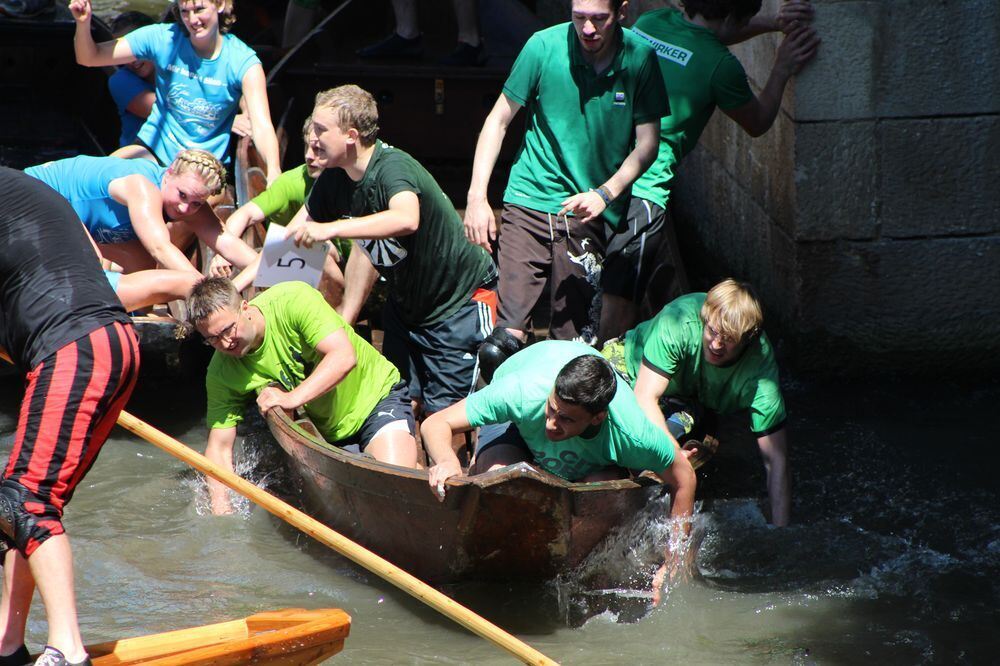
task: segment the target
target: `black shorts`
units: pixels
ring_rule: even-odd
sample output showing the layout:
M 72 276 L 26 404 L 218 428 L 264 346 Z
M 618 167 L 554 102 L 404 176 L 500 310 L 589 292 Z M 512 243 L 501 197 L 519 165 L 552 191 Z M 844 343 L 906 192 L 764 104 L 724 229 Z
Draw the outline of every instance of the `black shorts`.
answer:
M 392 387 L 389 393 L 382 400 L 377 403 L 356 433 L 349 437 L 334 443 L 339 447 L 348 449 L 352 451 L 363 452 L 372 439 L 379 434 L 383 427 L 398 421 L 404 421 L 410 435 L 415 435 L 415 420 L 413 416 L 410 399 L 406 383 L 401 381 Z
M 647 200 L 633 197 L 630 202 L 625 226 L 609 240 L 602 276 L 602 288 L 604 293 L 621 297 L 637 304 L 641 302 L 656 265 L 656 256 L 664 236 L 664 229 L 667 222 L 667 210 Z

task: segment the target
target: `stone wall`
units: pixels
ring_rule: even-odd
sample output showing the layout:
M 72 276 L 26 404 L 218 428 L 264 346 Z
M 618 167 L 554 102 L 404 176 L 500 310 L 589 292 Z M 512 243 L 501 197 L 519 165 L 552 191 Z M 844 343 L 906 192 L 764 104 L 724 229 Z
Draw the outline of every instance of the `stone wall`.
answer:
M 816 0 L 816 26 L 824 40 L 818 57 L 788 86 L 775 127 L 762 138 L 752 139 L 720 112 L 715 115 L 697 148 L 683 163 L 674 197 L 680 235 L 693 272 L 706 284 L 718 276 L 733 274 L 757 284 L 770 316 L 768 329 L 779 334 L 790 359 L 803 368 L 824 371 L 863 371 L 875 368 L 934 373 L 994 372 L 1000 368 L 1000 4 L 994 0 Z M 766 82 L 780 36 L 765 36 L 734 48 L 758 92 Z M 765 0 L 764 11 L 774 11 L 777 1 Z

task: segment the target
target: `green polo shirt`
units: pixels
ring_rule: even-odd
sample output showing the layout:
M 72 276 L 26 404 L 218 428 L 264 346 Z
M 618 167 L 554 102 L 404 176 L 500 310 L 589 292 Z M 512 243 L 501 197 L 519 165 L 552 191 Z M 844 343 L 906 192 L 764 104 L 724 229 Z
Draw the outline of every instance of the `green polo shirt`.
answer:
M 763 333 L 748 346 L 736 362 L 724 367 L 715 366 L 705 361 L 702 348 L 703 324 L 699 315 L 706 298 L 706 293 L 693 293 L 675 299 L 655 316 L 627 333 L 625 339 L 625 362 L 630 379 L 634 382 L 642 364 L 670 380 L 664 395 L 695 400 L 700 404 L 721 414 L 749 410 L 752 431 L 759 436 L 782 428 L 787 416 L 779 383 L 778 369 L 770 341 Z
M 665 207 L 677 163 L 694 148 L 716 107 L 726 110 L 737 108 L 753 100 L 754 96 L 747 81 L 746 73 L 740 63 L 709 29 L 691 23 L 677 9 L 667 8 L 643 13 L 631 29 L 654 48 L 671 103 L 672 113 L 661 120 L 661 141 L 656 162 L 634 183 L 632 195 Z
M 504 196 L 505 202 L 546 213 L 558 213 L 565 199 L 603 184 L 617 171 L 634 146 L 634 129 L 636 125 L 658 120 L 670 111 L 666 93 L 653 50 L 637 34 L 618 28 L 620 46 L 609 67 L 598 75 L 584 57 L 573 23 L 563 23 L 535 33 L 528 41 L 516 60 L 502 91 L 507 97 L 526 108 L 526 132 L 513 166 Z M 614 201 L 603 214 L 607 222 L 616 228 L 626 209 L 629 197 L 623 196 Z
M 535 463 L 547 471 L 572 482 L 610 465 L 661 472 L 672 464 L 674 456 L 674 444 L 666 434 L 650 422 L 637 403 L 632 391 L 624 381 L 617 377 L 617 390 L 609 406 L 607 418 L 590 432 L 558 442 L 549 441 L 545 433 L 546 403 L 555 386 L 556 376 L 569 361 L 583 355 L 600 355 L 591 347 L 580 342 L 551 340 L 536 343 L 513 355 L 498 368 L 490 384 L 467 397 L 465 409 L 468 422 L 473 426 L 509 422 L 513 423 L 533 454 Z

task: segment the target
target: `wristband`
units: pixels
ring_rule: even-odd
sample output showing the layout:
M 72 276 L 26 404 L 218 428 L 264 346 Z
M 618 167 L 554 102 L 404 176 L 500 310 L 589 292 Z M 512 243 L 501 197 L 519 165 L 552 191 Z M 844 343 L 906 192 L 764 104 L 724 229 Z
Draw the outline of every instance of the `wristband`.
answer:
M 590 188 L 590 191 L 598 194 L 604 202 L 606 206 L 610 205 L 612 198 L 604 185 L 597 188 Z

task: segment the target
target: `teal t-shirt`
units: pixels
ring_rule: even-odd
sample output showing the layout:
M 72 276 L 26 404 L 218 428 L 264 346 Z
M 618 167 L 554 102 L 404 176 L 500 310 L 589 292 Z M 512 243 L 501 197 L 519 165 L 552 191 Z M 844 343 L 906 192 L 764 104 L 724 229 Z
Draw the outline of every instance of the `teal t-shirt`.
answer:
M 656 162 L 633 184 L 632 195 L 666 207 L 676 164 L 693 149 L 716 107 L 726 110 L 737 108 L 751 101 L 753 97 L 744 69 L 740 63 L 709 29 L 688 22 L 680 11 L 670 7 L 643 13 L 632 27 L 633 32 L 654 47 L 670 100 L 671 114 L 661 120 L 661 141 Z
M 787 417 L 779 382 L 779 374 L 771 343 L 763 333 L 748 346 L 740 358 L 730 366 L 721 367 L 705 362 L 702 349 L 703 323 L 699 315 L 706 298 L 706 293 L 694 293 L 680 297 L 666 306 L 652 319 L 642 323 L 626 334 L 625 345 L 626 367 L 631 380 L 635 381 L 642 363 L 670 380 L 665 395 L 696 400 L 700 404 L 721 414 L 727 414 L 746 409 L 750 411 L 751 429 L 754 433 L 765 434 L 781 427 Z
M 529 346 L 512 356 L 498 368 L 491 383 L 466 399 L 466 416 L 472 426 L 509 422 L 514 424 L 534 455 L 536 465 L 571 482 L 612 464 L 632 469 L 647 469 L 658 473 L 671 465 L 674 455 L 674 445 L 667 435 L 649 421 L 637 403 L 631 389 L 620 379 L 606 418 L 590 439 L 580 436 L 557 442 L 550 441 L 545 434 L 545 408 L 559 372 L 570 360 L 585 354 L 601 355 L 590 346 L 574 341 L 544 341 Z
M 483 249 L 466 241 L 461 219 L 451 202 L 429 172 L 407 153 L 378 140 L 363 177 L 357 184 L 340 168 L 325 169 L 308 195 L 307 208 L 313 220 L 329 223 L 346 216 L 361 217 L 388 210 L 391 198 L 401 192 L 413 192 L 418 196 L 420 208 L 419 228 L 413 234 L 383 239 L 356 241 L 387 283 L 389 296 L 404 322 L 415 327 L 430 326 L 447 318 L 468 302 L 475 290 L 491 279 L 495 272 L 492 260 Z
M 260 348 L 241 358 L 231 357 L 216 351 L 209 365 L 206 378 L 208 428 L 225 428 L 234 426 L 242 420 L 247 399 L 272 382 L 279 382 L 287 392 L 300 384 L 312 371 L 323 357 L 315 348 L 324 338 L 340 329 L 345 329 L 356 356 L 356 366 L 334 388 L 305 405 L 306 412 L 327 441 L 335 442 L 354 435 L 375 407 L 400 379 L 399 371 L 368 343 L 355 334 L 353 330 L 325 301 L 319 292 L 303 282 L 285 282 L 272 287 L 252 300 L 251 304 L 259 309 L 265 318 L 265 336 Z
M 527 42 L 515 62 L 503 89 L 505 96 L 524 107 L 527 115 L 524 139 L 515 159 L 504 195 L 505 202 L 548 213 L 558 213 L 565 198 L 601 185 L 617 171 L 634 146 L 635 126 L 662 118 L 670 109 L 654 53 L 644 41 L 630 31 L 620 29 L 621 44 L 610 66 L 599 75 L 584 58 L 573 23 L 564 23 L 535 33 Z M 616 228 L 627 208 L 628 196 L 621 196 L 604 213 L 605 220 Z

